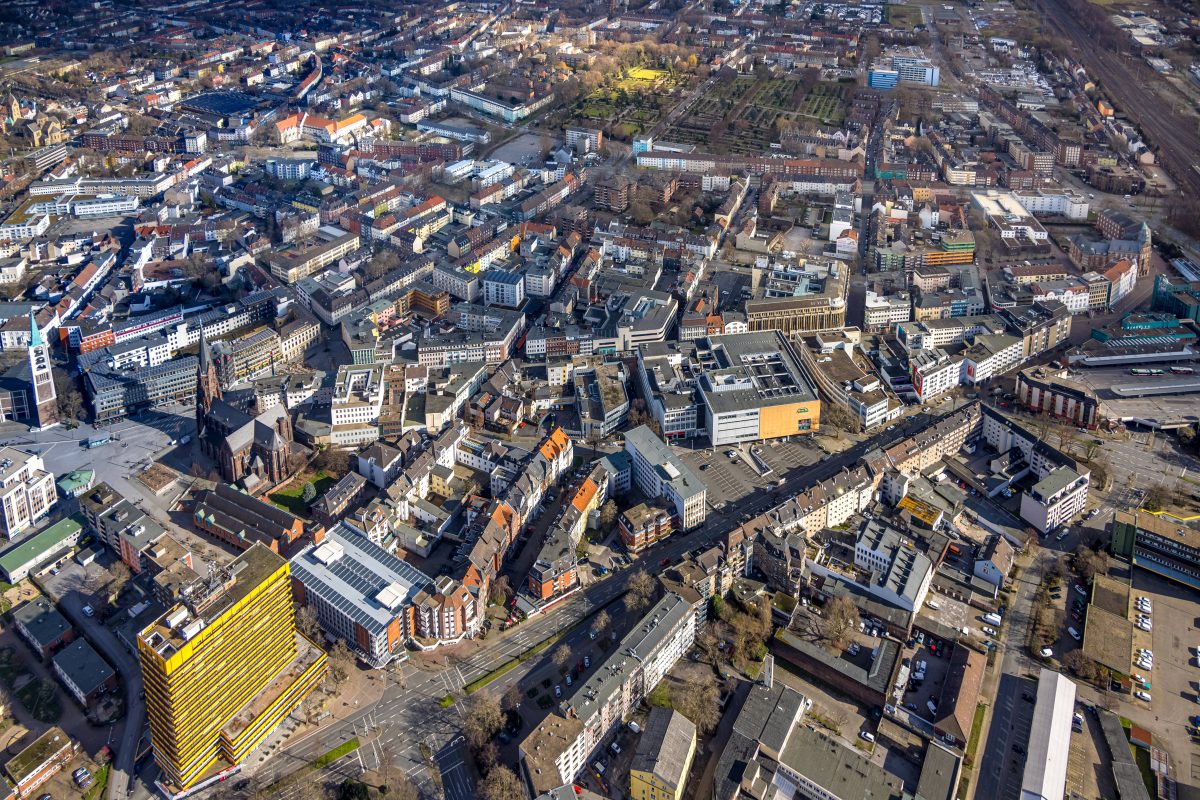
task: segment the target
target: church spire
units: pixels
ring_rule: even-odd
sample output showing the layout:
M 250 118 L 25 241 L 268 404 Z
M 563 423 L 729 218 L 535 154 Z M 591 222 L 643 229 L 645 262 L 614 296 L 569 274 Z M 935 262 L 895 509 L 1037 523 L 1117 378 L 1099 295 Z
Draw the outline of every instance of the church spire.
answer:
M 37 324 L 34 312 L 31 309 L 29 313 L 30 333 L 30 347 L 43 347 L 46 343 L 40 329 Z

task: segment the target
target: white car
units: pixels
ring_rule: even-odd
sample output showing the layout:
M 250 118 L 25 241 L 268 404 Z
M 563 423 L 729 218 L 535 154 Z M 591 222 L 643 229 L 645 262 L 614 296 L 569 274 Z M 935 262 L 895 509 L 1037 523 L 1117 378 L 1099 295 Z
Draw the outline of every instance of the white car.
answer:
M 1136 698 L 1145 702 L 1150 703 L 1152 699 L 1151 695 L 1149 693 L 1142 690 L 1137 690 L 1134 694 Z
M 1147 632 L 1152 632 L 1152 627 L 1149 623 L 1145 622 L 1140 622 L 1135 626 L 1140 630 Z
M 1082 638 L 1080 633 L 1073 627 L 1068 627 L 1067 633 L 1074 639 L 1078 641 Z
M 1154 655 L 1152 650 L 1144 648 L 1138 648 L 1137 652 L 1141 655 L 1143 655 L 1152 660 Z
M 1136 673 L 1131 676 L 1135 684 L 1141 684 L 1145 683 L 1145 679 L 1139 674 Z
M 874 734 L 869 731 L 860 731 L 860 737 L 865 741 L 870 742 L 874 742 L 875 738 Z
M 983 633 L 989 636 L 996 636 L 997 634 L 996 630 L 985 625 L 982 629 Z
M 1044 658 L 1049 658 L 1053 656 L 1053 650 L 1049 647 L 1042 647 L 1040 650 L 1040 655 Z

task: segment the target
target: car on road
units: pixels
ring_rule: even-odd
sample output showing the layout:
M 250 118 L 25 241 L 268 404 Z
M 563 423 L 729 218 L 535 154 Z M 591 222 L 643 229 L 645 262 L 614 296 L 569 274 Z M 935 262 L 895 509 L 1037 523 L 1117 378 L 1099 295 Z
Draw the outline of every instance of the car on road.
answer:
M 1077 641 L 1081 640 L 1081 636 L 1079 632 L 1073 627 L 1068 627 L 1068 633 L 1071 637 Z
M 88 617 L 94 617 L 94 609 L 89 605 L 84 605 L 81 610 L 84 615 Z
M 1040 650 L 1040 655 L 1044 658 L 1049 658 L 1053 656 L 1053 652 L 1052 648 L 1048 647 L 1042 647 Z
M 860 731 L 860 737 L 865 741 L 874 743 L 875 739 L 874 734 L 869 731 Z
M 1151 695 L 1149 693 L 1142 690 L 1138 690 L 1134 692 L 1134 696 L 1138 699 L 1148 703 L 1150 703 L 1152 699 Z
M 1058 533 L 1058 534 L 1055 538 L 1056 541 L 1061 541 L 1066 538 L 1070 530 L 1064 529 Z

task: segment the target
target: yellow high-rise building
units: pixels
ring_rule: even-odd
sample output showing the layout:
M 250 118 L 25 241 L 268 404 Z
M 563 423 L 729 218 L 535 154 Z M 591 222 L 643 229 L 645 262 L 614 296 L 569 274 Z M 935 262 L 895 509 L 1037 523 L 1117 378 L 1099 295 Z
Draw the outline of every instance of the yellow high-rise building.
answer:
M 326 675 L 326 653 L 296 630 L 290 587 L 289 562 L 258 542 L 221 571 L 183 591 L 184 600 L 140 632 L 138 642 L 153 751 L 168 788 L 177 792 L 195 787 L 227 767 L 241 763 Z

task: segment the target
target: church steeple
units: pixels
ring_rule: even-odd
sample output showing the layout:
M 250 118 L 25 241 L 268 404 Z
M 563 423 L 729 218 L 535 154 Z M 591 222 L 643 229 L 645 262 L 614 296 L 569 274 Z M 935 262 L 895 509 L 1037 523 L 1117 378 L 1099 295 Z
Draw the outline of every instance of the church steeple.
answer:
M 35 314 L 31 311 L 29 315 L 30 330 L 29 335 L 28 357 L 30 367 L 31 415 L 38 428 L 46 428 L 59 424 L 59 418 L 56 393 L 53 376 L 49 348 L 37 324 Z
M 198 439 L 205 431 L 205 419 L 216 399 L 221 399 L 222 395 L 216 367 L 208 341 L 202 329 L 200 337 L 196 395 L 196 422 Z

